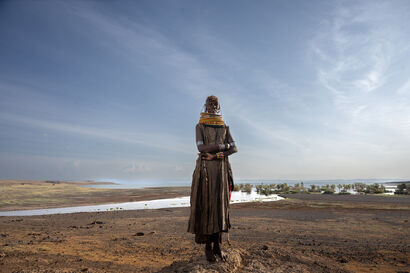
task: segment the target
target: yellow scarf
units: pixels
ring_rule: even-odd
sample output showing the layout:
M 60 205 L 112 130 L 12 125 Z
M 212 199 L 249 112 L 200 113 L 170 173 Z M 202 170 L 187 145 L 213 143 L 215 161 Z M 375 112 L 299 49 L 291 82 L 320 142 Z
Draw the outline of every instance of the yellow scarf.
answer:
M 225 125 L 225 123 L 223 120 L 221 115 L 208 113 L 202 112 L 200 118 L 199 122 L 200 124 L 213 125 Z

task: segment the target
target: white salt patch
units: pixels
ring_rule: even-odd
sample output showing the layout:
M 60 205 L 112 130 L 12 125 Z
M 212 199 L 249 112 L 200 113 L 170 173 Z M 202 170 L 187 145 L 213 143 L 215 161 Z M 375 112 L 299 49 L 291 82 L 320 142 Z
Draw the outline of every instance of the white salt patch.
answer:
M 28 216 L 39 215 L 62 214 L 84 212 L 112 211 L 119 210 L 130 210 L 151 209 L 155 209 L 179 207 L 190 207 L 190 196 L 185 197 L 145 201 L 129 202 L 123 203 L 109 204 L 86 206 L 80 206 L 60 208 L 43 209 L 10 211 L 0 212 L 0 216 Z M 231 201 L 230 203 L 239 203 L 257 201 L 263 202 L 270 201 L 276 201 L 284 199 L 275 194 L 267 196 L 258 194 L 254 189 L 250 194 L 243 192 L 232 192 Z

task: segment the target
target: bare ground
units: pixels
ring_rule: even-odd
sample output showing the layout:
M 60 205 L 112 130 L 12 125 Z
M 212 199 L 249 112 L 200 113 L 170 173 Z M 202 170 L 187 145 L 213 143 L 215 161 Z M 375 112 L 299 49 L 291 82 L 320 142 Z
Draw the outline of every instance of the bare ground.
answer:
M 193 241 L 193 235 L 185 232 L 190 208 L 83 213 L 22 217 L 0 217 L 0 272 L 409 272 L 410 230 L 410 197 L 365 197 L 367 201 L 350 197 L 314 195 L 309 197 L 296 195 L 291 195 L 292 199 L 277 202 L 255 203 L 246 203 L 231 205 L 231 219 L 233 227 L 230 232 L 230 246 L 225 235 L 223 245 L 228 257 L 227 262 L 218 261 L 212 265 L 204 260 L 203 245 L 196 245 Z
M 143 201 L 167 198 L 172 198 L 190 195 L 190 187 L 158 187 L 127 189 L 113 189 L 103 188 L 83 187 L 94 185 L 116 184 L 109 182 L 75 181 L 68 182 L 66 181 L 49 181 L 27 180 L 0 180 L 0 211 L 53 208 L 57 207 L 78 206 L 127 202 Z

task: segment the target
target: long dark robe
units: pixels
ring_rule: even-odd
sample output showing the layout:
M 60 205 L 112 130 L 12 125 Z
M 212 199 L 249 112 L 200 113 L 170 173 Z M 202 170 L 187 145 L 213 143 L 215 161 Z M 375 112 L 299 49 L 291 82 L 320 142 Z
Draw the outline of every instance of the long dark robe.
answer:
M 218 237 L 221 243 L 221 232 L 228 232 L 231 227 L 229 216 L 229 186 L 233 186 L 233 180 L 231 167 L 227 155 L 222 159 L 208 160 L 204 160 L 199 156 L 196 162 L 196 166 L 193 174 L 190 199 L 191 207 L 191 211 L 188 226 L 188 232 L 195 234 L 195 243 L 204 243 L 209 242 L 210 238 Z M 228 126 L 210 126 L 199 124 L 197 126 L 197 140 L 203 141 L 204 145 L 232 143 L 233 140 L 230 134 Z

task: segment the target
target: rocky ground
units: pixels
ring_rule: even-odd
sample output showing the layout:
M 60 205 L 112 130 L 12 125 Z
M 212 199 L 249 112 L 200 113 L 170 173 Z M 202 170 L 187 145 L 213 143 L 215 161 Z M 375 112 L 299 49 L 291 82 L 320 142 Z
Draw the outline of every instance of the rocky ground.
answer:
M 219 261 L 210 264 L 204 260 L 203 245 L 195 245 L 192 234 L 186 233 L 189 208 L 182 208 L 130 211 L 120 211 L 22 217 L 0 217 L 0 272 L 7 272 L 397 272 L 409 272 L 410 242 L 410 197 L 351 196 L 291 195 L 286 200 L 275 202 L 231 204 L 231 214 L 232 228 L 229 234 L 230 246 L 225 235 L 223 245 L 228 257 L 226 262 Z

